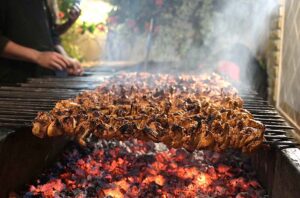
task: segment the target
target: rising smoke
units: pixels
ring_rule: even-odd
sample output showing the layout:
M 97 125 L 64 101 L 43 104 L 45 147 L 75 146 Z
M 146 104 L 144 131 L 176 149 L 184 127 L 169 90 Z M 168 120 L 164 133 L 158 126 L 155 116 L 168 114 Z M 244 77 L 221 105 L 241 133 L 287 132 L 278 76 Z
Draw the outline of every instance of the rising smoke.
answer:
M 222 7 L 219 13 L 215 14 L 213 21 L 213 29 L 207 39 L 210 40 L 211 49 L 210 53 L 213 60 L 209 61 L 220 60 L 224 59 L 232 61 L 239 65 L 241 69 L 241 76 L 246 77 L 251 71 L 251 65 L 255 56 L 265 50 L 269 34 L 272 16 L 278 7 L 278 2 L 275 0 L 228 0 Z
M 160 25 L 160 32 L 154 37 L 150 55 L 150 60 L 156 61 L 177 62 L 181 62 L 182 67 L 196 68 L 200 65 L 205 65 L 202 69 L 214 71 L 220 60 L 229 60 L 234 62 L 241 67 L 241 77 L 246 76 L 249 72 L 249 67 L 257 53 L 264 50 L 270 27 L 270 23 L 271 17 L 278 4 L 277 0 L 194 0 L 182 1 L 182 5 L 178 10 L 176 16 L 166 16 L 172 19 L 168 24 Z M 122 24 L 109 33 L 106 51 L 104 59 L 111 60 L 120 60 L 143 61 L 146 48 L 147 38 L 147 32 L 143 34 L 139 34 L 131 29 L 128 29 L 125 24 Z M 202 35 L 200 35 L 203 42 L 199 43 L 194 40 L 197 36 L 191 19 L 192 16 L 190 11 L 197 6 L 201 2 L 199 9 L 198 15 L 206 17 L 201 27 L 208 30 Z

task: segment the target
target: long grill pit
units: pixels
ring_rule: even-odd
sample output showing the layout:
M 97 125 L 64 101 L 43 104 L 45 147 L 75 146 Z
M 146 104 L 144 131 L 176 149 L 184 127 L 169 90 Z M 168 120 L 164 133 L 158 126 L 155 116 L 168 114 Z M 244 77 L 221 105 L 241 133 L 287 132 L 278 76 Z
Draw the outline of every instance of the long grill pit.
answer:
M 48 195 L 92 197 L 137 197 L 134 195 L 149 197 L 156 195 L 160 197 L 223 197 L 263 197 L 267 194 L 276 197 L 271 191 L 277 191 L 278 179 L 272 173 L 278 171 L 276 161 L 284 162 L 275 154 L 289 148 L 294 148 L 298 145 L 290 135 L 292 129 L 278 113 L 275 109 L 255 93 L 242 91 L 240 96 L 244 99 L 244 108 L 251 112 L 255 120 L 259 120 L 266 125 L 264 147 L 255 154 L 251 159 L 255 169 L 259 173 L 258 178 L 267 189 L 265 192 L 256 178 L 251 166 L 249 157 L 234 151 L 227 151 L 221 154 L 209 151 L 196 151 L 192 153 L 187 152 L 183 149 L 167 149 L 161 144 L 147 143 L 135 140 L 123 142 L 101 140 L 96 142 L 91 141 L 88 148 L 83 149 L 73 145 L 68 148 L 59 162 L 45 172 L 31 185 L 19 194 L 27 196 L 44 196 Z M 105 71 L 101 77 L 101 69 L 90 69 L 88 77 L 73 77 L 65 79 L 56 78 L 30 79 L 27 84 L 22 84 L 18 87 L 0 87 L 0 127 L 21 131 L 25 128 L 31 128 L 33 120 L 39 111 L 48 111 L 52 109 L 57 101 L 74 97 L 79 93 L 86 90 L 92 90 L 109 76 Z M 0 195 L 5 195 L 20 188 L 20 184 L 7 186 L 5 181 L 14 180 L 12 175 L 2 174 Z M 299 192 L 293 188 L 288 193 L 295 195 Z M 4 146 L 0 152 L 0 159 L 5 152 Z M 0 137 L 11 137 L 11 133 Z M 15 168 L 10 165 L 12 173 Z M 22 182 L 29 183 L 28 179 Z M 4 143 L 5 138 L 0 144 Z M 17 155 L 14 160 L 17 161 Z

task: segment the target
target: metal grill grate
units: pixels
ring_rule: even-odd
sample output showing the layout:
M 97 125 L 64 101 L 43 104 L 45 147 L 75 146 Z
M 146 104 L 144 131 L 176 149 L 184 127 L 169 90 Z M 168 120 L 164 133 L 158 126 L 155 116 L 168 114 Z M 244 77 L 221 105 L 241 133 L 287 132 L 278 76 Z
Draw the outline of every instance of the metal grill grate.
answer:
M 272 146 L 276 146 L 282 149 L 287 148 L 295 147 L 299 146 L 291 135 L 291 131 L 294 128 L 287 124 L 287 123 L 283 117 L 279 115 L 279 114 L 275 108 L 262 98 L 258 96 L 254 91 L 250 94 L 245 94 L 241 93 L 240 95 L 244 101 L 244 108 L 253 114 L 255 119 L 262 122 L 266 126 L 265 137 L 266 139 L 265 143 Z
M 89 75 L 84 77 L 50 78 L 52 77 L 43 78 L 29 79 L 27 83 L 19 84 L 19 87 L 0 87 L 0 127 L 12 129 L 31 127 L 32 121 L 36 116 L 38 111 L 50 111 L 58 100 L 66 99 L 75 97 L 79 93 L 85 90 L 92 90 L 104 80 L 116 72 L 110 72 L 98 70 L 94 68 L 87 71 Z M 265 137 L 266 139 L 265 144 L 282 148 L 296 147 L 298 145 L 290 135 L 293 128 L 286 123 L 283 117 L 279 115 L 275 108 L 268 104 L 268 102 L 261 98 L 255 93 L 242 93 L 240 94 L 244 101 L 244 108 L 251 112 L 255 118 L 265 124 L 266 128 Z

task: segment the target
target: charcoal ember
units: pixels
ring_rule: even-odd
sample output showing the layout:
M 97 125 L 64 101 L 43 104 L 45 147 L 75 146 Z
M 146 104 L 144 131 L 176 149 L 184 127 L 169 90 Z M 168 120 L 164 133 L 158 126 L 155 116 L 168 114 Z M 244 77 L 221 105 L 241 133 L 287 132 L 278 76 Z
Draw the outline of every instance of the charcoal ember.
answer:
M 89 197 L 97 197 L 97 193 L 98 195 L 96 188 L 94 187 L 88 187 L 86 190 L 86 196 Z
M 212 196 L 207 195 L 203 193 L 199 192 L 199 196 L 198 194 L 195 198 L 211 198 Z
M 74 197 L 75 195 L 73 191 L 72 191 L 64 190 L 66 191 L 62 191 L 62 193 L 60 193 L 67 197 Z
M 140 162 L 150 164 L 154 162 L 155 161 L 155 157 L 154 156 L 150 154 L 149 156 L 149 154 L 145 154 L 145 155 L 138 156 L 134 162 L 132 163 L 142 163 Z
M 24 197 L 100 197 L 193 197 L 263 197 L 267 194 L 256 179 L 249 160 L 246 156 L 234 151 L 228 151 L 221 155 L 211 151 L 199 151 L 192 154 L 183 149 L 166 149 L 163 145 L 137 140 L 123 141 L 105 141 L 103 140 L 92 144 L 90 149 L 86 150 L 75 144 L 71 144 L 62 156 L 62 158 L 51 168 L 46 170 L 31 186 L 28 190 L 18 193 Z M 57 189 L 53 195 L 47 195 L 49 187 Z M 127 152 L 126 148 L 130 148 L 130 152 Z M 138 156 L 134 153 L 140 153 Z
M 39 195 L 35 195 L 31 192 L 27 192 L 22 196 L 25 198 L 40 198 L 43 196 Z
M 150 197 L 148 198 L 158 196 L 159 194 L 158 192 L 161 187 L 157 184 L 155 182 L 151 182 L 148 186 L 147 184 L 147 187 L 145 187 L 139 196 L 144 197 Z

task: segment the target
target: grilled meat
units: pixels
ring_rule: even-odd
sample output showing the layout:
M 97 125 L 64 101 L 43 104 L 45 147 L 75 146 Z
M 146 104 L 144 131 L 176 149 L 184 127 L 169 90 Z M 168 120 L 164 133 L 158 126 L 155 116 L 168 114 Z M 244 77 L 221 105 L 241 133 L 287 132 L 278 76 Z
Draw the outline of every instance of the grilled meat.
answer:
M 33 124 L 33 133 L 39 137 L 65 135 L 76 137 L 80 144 L 85 145 L 85 138 L 91 134 L 99 138 L 125 140 L 129 138 L 135 138 L 165 143 L 167 146 L 176 148 L 183 147 L 190 151 L 197 149 L 209 149 L 217 151 L 222 151 L 228 148 L 240 149 L 244 152 L 251 152 L 260 147 L 263 141 L 265 128 L 260 122 L 253 120 L 253 116 L 243 108 L 243 102 L 234 88 L 220 77 L 214 74 L 210 75 L 192 76 L 183 75 L 179 76 L 163 75 L 153 75 L 146 73 L 125 73 L 110 79 L 95 90 L 79 94 L 75 99 L 64 100 L 57 103 L 54 109 L 49 113 L 39 113 Z

